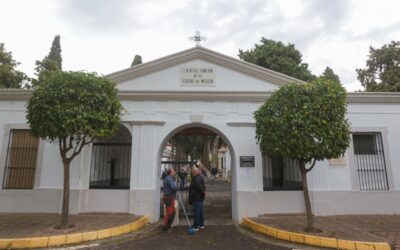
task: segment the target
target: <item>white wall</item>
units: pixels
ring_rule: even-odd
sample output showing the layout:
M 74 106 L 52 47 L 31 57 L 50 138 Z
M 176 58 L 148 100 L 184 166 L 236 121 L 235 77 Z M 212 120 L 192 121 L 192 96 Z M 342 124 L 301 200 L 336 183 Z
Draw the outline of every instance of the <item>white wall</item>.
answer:
M 177 128 L 183 128 L 195 125 L 210 128 L 224 136 L 231 146 L 233 151 L 232 174 L 234 217 L 239 220 L 244 216 L 255 216 L 263 213 L 304 212 L 302 192 L 263 191 L 262 174 L 262 161 L 259 148 L 255 141 L 255 127 L 250 123 L 254 122 L 252 114 L 261 103 L 245 101 L 238 102 L 222 101 L 139 101 L 124 101 L 123 103 L 126 110 L 122 118 L 123 122 L 128 125 L 133 136 L 132 153 L 131 190 L 88 190 L 90 169 L 91 147 L 86 147 L 80 156 L 73 160 L 71 167 L 71 187 L 76 193 L 71 202 L 73 211 L 90 212 L 129 212 L 137 214 L 149 214 L 154 222 L 159 216 L 159 172 L 160 150 L 167 139 L 177 132 Z M 350 147 L 346 155 L 346 165 L 333 165 L 328 161 L 318 162 L 309 175 L 309 182 L 313 207 L 316 214 L 358 213 L 352 200 L 364 205 L 360 213 L 400 213 L 400 205 L 395 204 L 388 209 L 381 209 L 381 205 L 398 195 L 396 191 L 366 193 L 357 191 L 357 184 L 354 179 L 354 164 Z M 0 193 L 1 198 L 0 211 L 9 211 L 16 205 L 26 211 L 58 212 L 60 206 L 60 191 L 62 187 L 62 166 L 57 146 L 44 142 L 41 164 L 37 167 L 40 174 L 39 183 L 34 190 L 21 191 L 5 190 Z M 387 167 L 392 175 L 393 190 L 399 190 L 400 182 L 400 173 L 396 166 L 400 166 L 400 129 L 400 113 L 397 105 L 378 105 L 350 104 L 348 110 L 348 118 L 354 129 L 382 130 L 384 139 L 387 143 L 384 153 L 388 156 Z M 1 157 L 0 174 L 4 172 L 7 141 L 6 132 L 12 127 L 26 126 L 24 102 L 0 102 L 0 137 Z M 240 168 L 239 159 L 240 155 L 255 155 L 255 168 Z M 136 123 L 139 121 L 151 121 L 147 123 Z M 377 204 L 374 200 L 378 200 L 383 203 Z M 23 206 L 28 200 L 31 204 Z M 162 123 L 150 123 L 156 121 Z

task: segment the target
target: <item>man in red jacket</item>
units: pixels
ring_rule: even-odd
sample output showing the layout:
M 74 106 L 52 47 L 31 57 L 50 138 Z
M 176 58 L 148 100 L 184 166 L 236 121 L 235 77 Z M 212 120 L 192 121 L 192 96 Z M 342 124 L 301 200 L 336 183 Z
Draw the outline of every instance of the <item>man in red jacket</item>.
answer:
M 163 230 L 165 231 L 170 230 L 172 222 L 173 222 L 175 215 L 175 202 L 176 192 L 178 189 L 175 179 L 175 170 L 171 168 L 166 171 L 166 176 L 163 182 L 163 202 L 166 208 L 166 212 L 164 216 L 163 225 Z

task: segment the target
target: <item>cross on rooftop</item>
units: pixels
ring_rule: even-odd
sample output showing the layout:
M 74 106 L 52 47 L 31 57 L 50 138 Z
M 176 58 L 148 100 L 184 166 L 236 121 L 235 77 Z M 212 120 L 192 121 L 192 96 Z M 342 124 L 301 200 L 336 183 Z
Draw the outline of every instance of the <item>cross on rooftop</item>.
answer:
M 196 46 L 202 46 L 199 44 L 203 41 L 207 40 L 208 39 L 204 36 L 201 36 L 200 32 L 198 31 L 196 31 L 195 34 L 195 36 L 191 37 L 189 37 L 189 40 L 191 40 L 195 42 L 196 42 Z

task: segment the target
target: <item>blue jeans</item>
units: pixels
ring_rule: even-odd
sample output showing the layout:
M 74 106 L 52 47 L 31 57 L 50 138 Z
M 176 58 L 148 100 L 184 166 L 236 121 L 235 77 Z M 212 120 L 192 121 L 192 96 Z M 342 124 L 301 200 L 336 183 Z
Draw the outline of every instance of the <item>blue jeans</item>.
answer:
M 194 201 L 193 204 L 193 209 L 194 219 L 193 228 L 198 228 L 204 226 L 204 218 L 203 205 L 203 201 Z

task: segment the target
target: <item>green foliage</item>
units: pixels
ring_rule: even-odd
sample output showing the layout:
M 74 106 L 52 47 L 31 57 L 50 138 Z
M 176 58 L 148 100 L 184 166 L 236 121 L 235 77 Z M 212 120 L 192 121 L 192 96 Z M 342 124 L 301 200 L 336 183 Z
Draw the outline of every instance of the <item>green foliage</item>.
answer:
M 142 57 L 139 55 L 135 55 L 135 56 L 132 62 L 131 67 L 132 67 L 136 65 L 142 64 Z
M 379 49 L 374 49 L 371 45 L 369 53 L 369 57 L 366 62 L 366 69 L 356 69 L 358 77 L 366 91 L 379 92 L 377 91 L 390 92 L 400 92 L 400 41 L 392 41 L 392 42 L 383 46 Z
M 319 78 L 323 79 L 321 80 L 326 80 L 331 81 L 337 83 L 341 83 L 338 75 L 335 74 L 333 70 L 329 67 L 326 67 L 323 73 Z
M 61 50 L 60 39 L 60 35 L 56 35 L 52 43 L 52 46 L 48 56 L 47 55 L 47 59 L 52 61 L 56 63 L 57 67 L 60 69 L 62 69 L 62 63 Z
M 266 101 L 254 114 L 256 122 L 256 138 L 260 146 L 263 153 L 272 157 L 286 157 L 307 162 L 332 158 L 336 158 L 343 155 L 349 144 L 350 137 L 349 124 L 345 117 L 346 113 L 346 93 L 344 88 L 340 84 L 319 79 L 311 83 L 303 84 L 289 84 L 281 88 L 273 94 Z
M 96 137 L 105 137 L 113 134 L 119 127 L 121 105 L 117 97 L 117 91 L 115 85 L 106 78 L 100 77 L 93 73 L 56 71 L 51 74 L 37 87 L 27 105 L 27 119 L 34 135 L 54 142 L 66 138 L 71 138 L 74 140 L 83 140 L 85 137 L 88 141 Z
M 255 48 L 250 50 L 246 51 L 239 50 L 239 58 L 243 60 L 257 65 L 263 67 L 270 69 L 307 82 L 313 80 L 315 77 L 308 68 L 308 64 L 302 62 L 302 57 L 301 53 L 297 50 L 293 44 L 286 45 L 279 41 L 269 40 L 263 37 L 262 37 L 259 44 L 255 44 Z
M 16 70 L 16 67 L 20 64 L 12 58 L 12 54 L 11 52 L 7 52 L 5 48 L 4 43 L 0 43 L 0 88 L 21 88 L 25 83 L 28 79 L 28 78 L 23 72 Z
M 77 72 L 64 72 L 60 70 L 56 70 L 46 76 L 33 93 L 27 105 L 27 120 L 30 125 L 32 134 L 54 143 L 58 142 L 64 170 L 64 181 L 61 226 L 64 229 L 68 228 L 69 199 L 70 179 L 70 162 L 80 153 L 84 146 L 92 142 L 95 137 L 105 137 L 110 136 L 118 130 L 119 126 L 121 105 L 117 96 L 117 91 L 115 85 L 108 79 L 100 77 L 93 73 Z
M 36 66 L 35 68 L 37 79 L 32 79 L 32 87 L 36 87 L 48 77 L 52 74 L 51 73 L 55 71 L 62 70 L 62 59 L 61 54 L 60 37 L 58 34 L 54 39 L 52 43 L 52 46 L 48 55 L 41 61 L 36 61 Z

